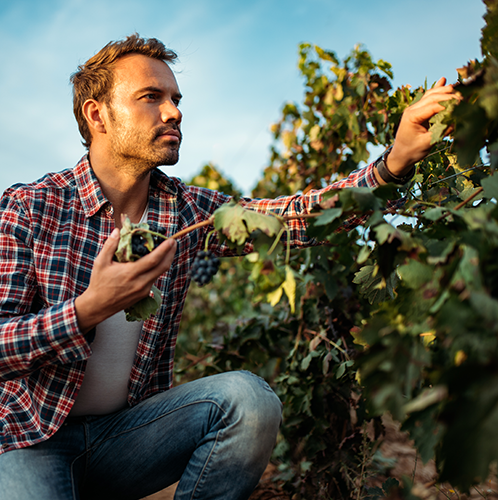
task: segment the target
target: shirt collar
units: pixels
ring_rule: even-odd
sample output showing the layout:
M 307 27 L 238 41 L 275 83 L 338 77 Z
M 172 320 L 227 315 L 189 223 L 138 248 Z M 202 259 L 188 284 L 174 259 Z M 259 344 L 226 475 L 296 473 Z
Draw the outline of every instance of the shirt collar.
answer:
M 150 187 L 151 191 L 163 191 L 171 195 L 176 196 L 178 192 L 177 186 L 173 179 L 166 174 L 158 168 L 155 168 L 151 174 Z
M 102 191 L 101 187 L 89 162 L 88 154 L 85 154 L 77 164 L 74 169 L 74 177 L 81 201 L 86 217 L 90 217 L 94 215 L 105 205 L 109 202 Z M 150 185 L 150 191 L 156 193 L 163 191 L 173 196 L 177 196 L 177 187 L 174 181 L 163 172 L 157 168 L 152 171 Z
M 99 183 L 92 169 L 88 158 L 88 154 L 85 154 L 75 167 L 74 170 L 74 177 L 81 201 L 86 217 L 90 217 L 96 214 L 108 201 L 103 193 Z

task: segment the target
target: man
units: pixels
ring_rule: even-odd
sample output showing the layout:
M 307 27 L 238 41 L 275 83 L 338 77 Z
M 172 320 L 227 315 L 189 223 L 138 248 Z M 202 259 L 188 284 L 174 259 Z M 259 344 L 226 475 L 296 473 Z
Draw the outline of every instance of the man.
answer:
M 132 222 L 147 221 L 163 227 L 167 236 L 206 218 L 229 198 L 223 194 L 182 184 L 155 167 L 177 163 L 181 138 L 180 90 L 169 66 L 177 57 L 157 40 L 130 36 L 125 40 L 108 44 L 73 75 L 75 115 L 88 152 L 74 169 L 48 175 L 30 185 L 17 185 L 6 191 L 1 201 L 0 241 L 0 499 L 139 499 L 180 480 L 175 499 L 245 499 L 250 496 L 268 462 L 280 423 L 281 404 L 264 380 L 245 372 L 226 373 L 170 388 L 174 348 L 194 255 L 203 247 L 208 228 L 193 231 L 176 241 L 169 239 L 148 255 L 133 263 L 118 263 L 112 259 L 119 241 L 120 214 L 127 214 Z M 373 187 L 386 181 L 404 182 L 413 170 L 412 166 L 431 149 L 427 120 L 443 108 L 438 102 L 456 97 L 443 79 L 403 115 L 395 143 L 388 157 L 325 189 L 298 196 L 267 200 L 243 200 L 250 209 L 290 214 L 308 212 L 328 189 L 361 185 Z M 162 291 L 162 304 L 156 316 L 142 323 L 126 323 L 123 310 L 148 295 L 154 282 Z M 290 226 L 293 246 L 306 245 L 305 227 L 297 220 Z M 212 250 L 220 254 L 227 250 L 213 239 Z

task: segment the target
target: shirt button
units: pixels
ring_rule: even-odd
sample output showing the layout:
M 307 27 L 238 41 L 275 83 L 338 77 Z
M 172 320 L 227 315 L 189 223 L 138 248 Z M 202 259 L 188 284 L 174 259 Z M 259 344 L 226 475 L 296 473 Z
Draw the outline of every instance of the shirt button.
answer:
M 110 216 L 112 216 L 114 212 L 112 205 L 108 205 L 105 209 L 105 212 Z
M 2 449 L 5 449 L 9 447 L 9 444 L 5 443 L 3 444 L 2 445 Z

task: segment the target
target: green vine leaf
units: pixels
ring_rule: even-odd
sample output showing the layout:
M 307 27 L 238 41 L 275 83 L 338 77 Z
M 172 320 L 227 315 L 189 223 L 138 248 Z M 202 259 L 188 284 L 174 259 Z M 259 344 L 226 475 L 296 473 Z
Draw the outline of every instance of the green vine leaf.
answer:
M 375 265 L 368 265 L 361 268 L 354 276 L 353 283 L 360 285 L 360 293 L 366 297 L 370 304 L 379 303 L 394 297 L 394 284 L 396 279 L 394 274 L 386 280 L 379 271 L 380 271 L 379 266 Z
M 484 189 L 484 196 L 487 198 L 494 198 L 498 201 L 498 174 L 494 174 L 490 176 L 485 178 L 481 182 L 481 184 Z
M 126 320 L 130 322 L 135 321 L 144 321 L 148 319 L 156 313 L 160 306 L 162 301 L 160 290 L 153 284 L 151 291 L 153 296 L 148 296 L 133 305 L 132 307 L 125 310 L 126 316 Z
M 414 260 L 410 260 L 406 265 L 399 266 L 397 271 L 402 280 L 406 283 L 409 288 L 416 289 L 420 288 L 424 285 L 431 282 L 434 276 L 434 268 L 421 262 Z
M 456 100 L 450 100 L 448 101 L 444 101 L 440 103 L 445 109 L 437 114 L 429 120 L 430 126 L 429 130 L 431 133 L 431 144 L 435 144 L 441 142 L 444 138 L 446 134 L 447 129 L 452 123 L 452 114 L 457 102 Z
M 233 200 L 217 209 L 214 213 L 214 226 L 225 241 L 226 239 L 230 246 L 241 247 L 251 236 L 256 230 L 260 231 L 270 237 L 275 236 L 281 231 L 284 226 L 283 222 L 278 216 L 263 214 L 249 210 Z

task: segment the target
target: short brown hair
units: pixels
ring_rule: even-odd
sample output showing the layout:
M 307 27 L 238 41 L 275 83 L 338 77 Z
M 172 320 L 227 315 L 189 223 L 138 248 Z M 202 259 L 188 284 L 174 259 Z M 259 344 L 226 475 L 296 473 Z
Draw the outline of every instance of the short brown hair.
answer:
M 136 33 L 123 40 L 110 42 L 84 64 L 79 66 L 77 71 L 69 78 L 73 86 L 73 109 L 83 141 L 84 147 L 89 148 L 92 140 L 91 133 L 83 113 L 83 105 L 87 99 L 92 99 L 109 104 L 114 81 L 113 67 L 116 61 L 123 56 L 134 53 L 141 54 L 170 64 L 177 59 L 177 54 L 173 51 L 166 48 L 162 42 L 155 38 L 144 39 Z

